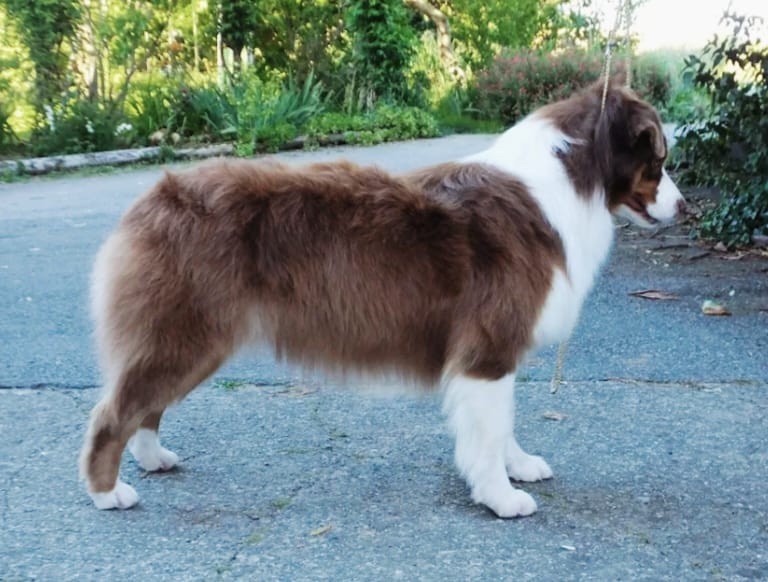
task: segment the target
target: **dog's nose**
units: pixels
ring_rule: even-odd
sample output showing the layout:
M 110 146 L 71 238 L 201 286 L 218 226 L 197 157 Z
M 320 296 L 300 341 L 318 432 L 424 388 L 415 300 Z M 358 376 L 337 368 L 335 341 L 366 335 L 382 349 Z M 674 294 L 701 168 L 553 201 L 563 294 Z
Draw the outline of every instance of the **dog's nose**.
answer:
M 677 201 L 676 206 L 676 219 L 679 220 L 683 218 L 687 215 L 687 205 L 684 199 L 681 198 Z

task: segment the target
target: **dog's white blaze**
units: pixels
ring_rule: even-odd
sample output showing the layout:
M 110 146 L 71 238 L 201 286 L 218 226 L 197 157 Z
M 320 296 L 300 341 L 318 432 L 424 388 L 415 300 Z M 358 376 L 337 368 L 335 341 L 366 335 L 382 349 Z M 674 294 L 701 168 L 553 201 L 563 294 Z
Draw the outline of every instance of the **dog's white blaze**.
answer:
M 566 339 L 575 327 L 582 304 L 592 286 L 599 269 L 607 257 L 613 240 L 613 222 L 604 200 L 604 193 L 600 191 L 589 197 L 580 196 L 576 193 L 563 165 L 557 156 L 557 151 L 566 151 L 576 141 L 560 131 L 548 120 L 534 114 L 508 130 L 487 150 L 465 160 L 490 164 L 520 179 L 540 206 L 546 218 L 559 234 L 564 246 L 567 272 L 556 269 L 550 291 L 537 321 L 534 333 L 535 348 Z
M 669 223 L 675 220 L 678 214 L 678 201 L 685 200 L 677 187 L 664 169 L 657 190 L 656 201 L 645 208 L 646 212 L 653 218 L 663 223 Z M 631 208 L 622 204 L 616 211 L 617 216 L 625 218 L 637 225 L 644 228 L 653 228 L 658 225 L 644 217 Z
M 536 511 L 536 503 L 529 494 L 512 486 L 507 475 L 507 447 L 514 443 L 511 453 L 513 464 L 525 465 L 528 455 L 524 453 L 514 439 L 513 429 L 514 389 L 515 375 L 509 375 L 497 381 L 489 381 L 457 376 L 448 381 L 445 392 L 444 409 L 456 439 L 455 460 L 458 469 L 467 481 L 474 501 L 485 505 L 501 517 L 512 517 L 529 515 Z
M 678 188 L 669 176 L 665 170 L 663 170 L 662 178 L 659 184 L 655 202 L 647 206 L 646 210 L 650 216 L 662 222 L 668 223 L 672 221 L 677 217 L 678 211 L 678 203 L 684 199 Z

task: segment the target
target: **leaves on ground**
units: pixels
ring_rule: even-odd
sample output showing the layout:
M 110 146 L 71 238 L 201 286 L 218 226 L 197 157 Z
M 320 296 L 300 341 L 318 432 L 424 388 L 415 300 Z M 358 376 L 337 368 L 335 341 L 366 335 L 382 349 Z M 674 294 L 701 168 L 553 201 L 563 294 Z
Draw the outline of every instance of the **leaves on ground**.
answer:
M 557 421 L 561 421 L 568 417 L 567 415 L 561 412 L 555 411 L 547 411 L 542 414 L 543 418 L 550 420 Z
M 334 528 L 331 524 L 327 524 L 311 531 L 309 535 L 317 537 L 321 536 L 329 532 Z
M 651 300 L 663 301 L 670 300 L 678 300 L 679 298 L 677 295 L 663 291 L 659 290 L 651 289 L 646 290 L 642 290 L 631 292 L 630 291 L 629 295 Z
M 723 305 L 712 300 L 705 300 L 703 303 L 701 308 L 703 313 L 710 316 L 728 316 L 732 315 L 730 311 Z

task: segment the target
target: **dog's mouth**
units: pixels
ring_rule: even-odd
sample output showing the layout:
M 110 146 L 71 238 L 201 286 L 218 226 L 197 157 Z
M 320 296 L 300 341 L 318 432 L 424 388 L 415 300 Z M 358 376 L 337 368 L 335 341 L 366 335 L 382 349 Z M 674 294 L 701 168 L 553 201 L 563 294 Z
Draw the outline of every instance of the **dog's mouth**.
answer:
M 626 207 L 641 218 L 651 226 L 657 225 L 660 221 L 648 213 L 646 205 L 639 199 L 635 196 L 631 197 L 624 203 Z

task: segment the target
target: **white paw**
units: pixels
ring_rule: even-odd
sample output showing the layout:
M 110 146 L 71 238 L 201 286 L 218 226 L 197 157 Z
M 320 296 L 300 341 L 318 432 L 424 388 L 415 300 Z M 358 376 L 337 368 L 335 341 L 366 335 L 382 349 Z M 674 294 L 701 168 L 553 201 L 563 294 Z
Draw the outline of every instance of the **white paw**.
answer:
M 516 481 L 527 482 L 533 482 L 552 478 L 554 474 L 552 470 L 543 458 L 539 456 L 523 453 L 508 457 L 506 464 L 507 473 L 510 478 Z
M 177 454 L 161 446 L 156 432 L 146 429 L 139 429 L 129 442 L 129 449 L 132 454 L 140 466 L 145 470 L 149 472 L 162 471 L 168 471 L 178 464 L 179 458 Z
M 139 497 L 134 488 L 127 484 L 118 480 L 114 488 L 108 492 L 88 492 L 96 508 L 101 510 L 108 509 L 127 509 L 132 507 L 138 503 Z
M 533 497 L 524 491 L 516 489 L 510 485 L 502 490 L 496 491 L 490 494 L 481 494 L 473 493 L 473 499 L 478 503 L 485 505 L 496 514 L 499 518 L 508 518 L 528 516 L 534 513 L 537 509 L 537 505 Z

